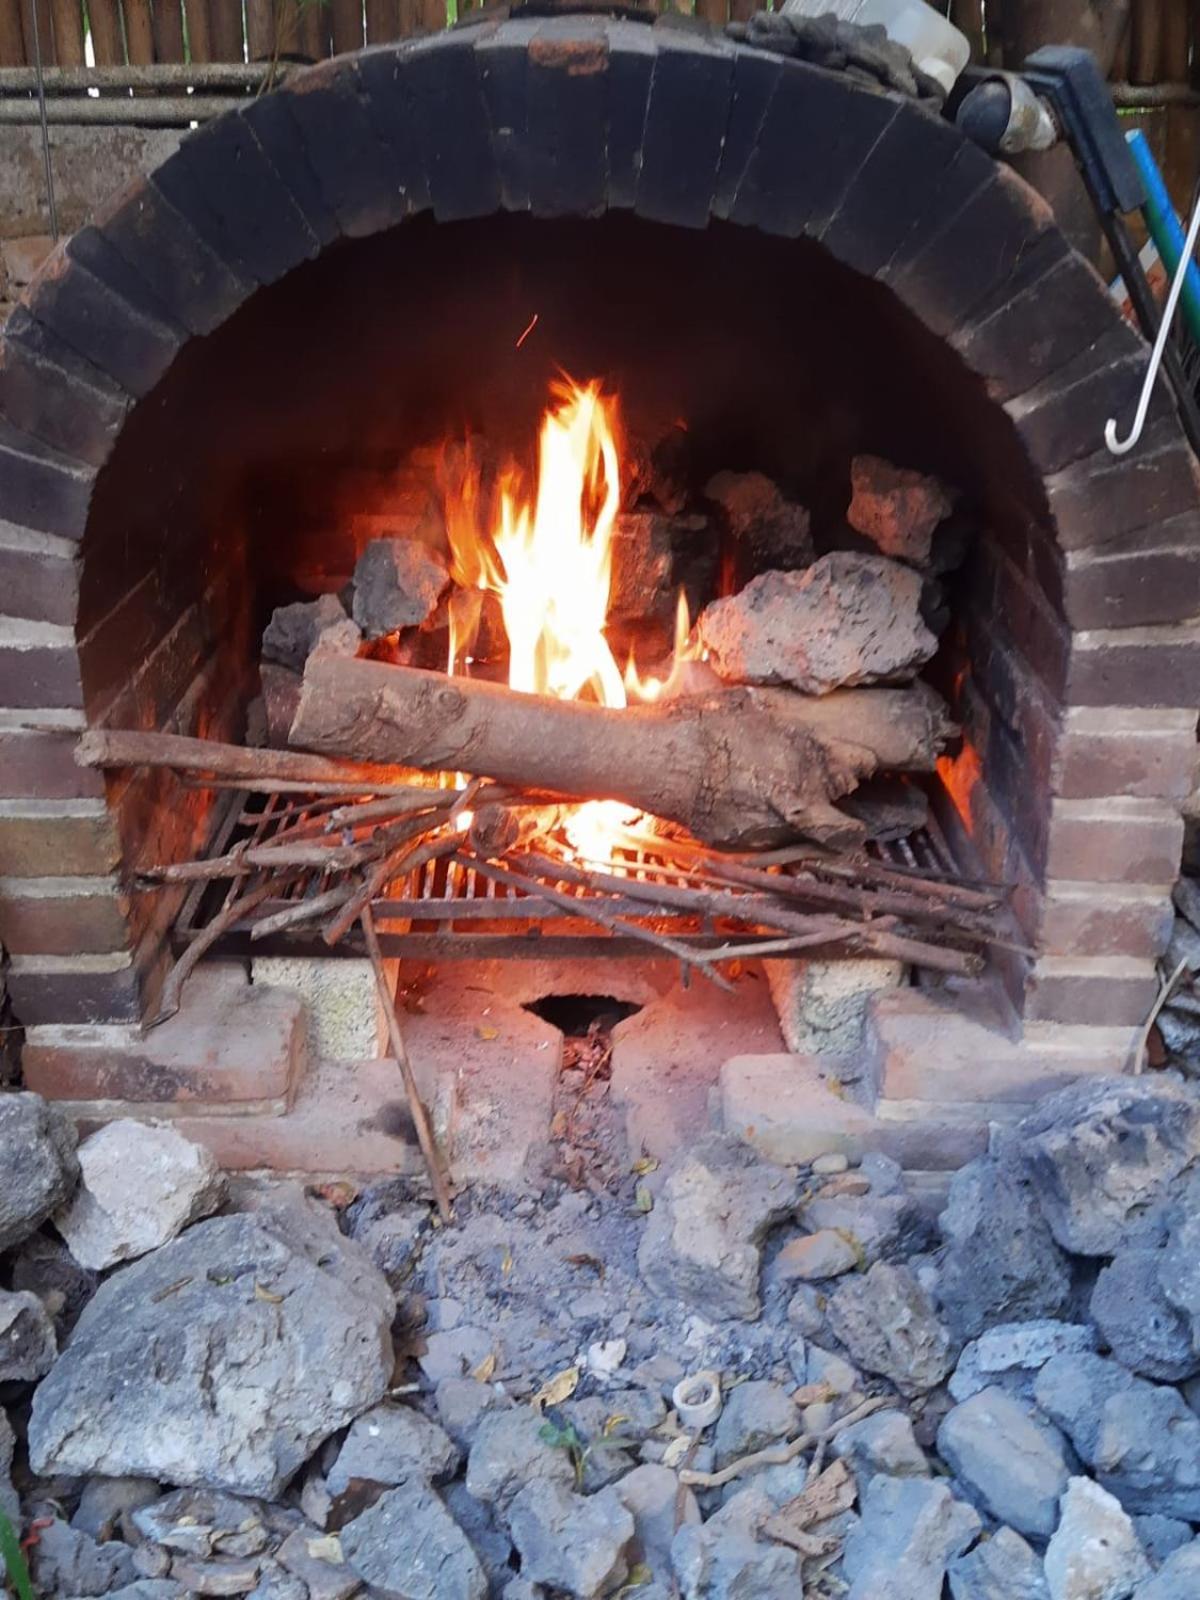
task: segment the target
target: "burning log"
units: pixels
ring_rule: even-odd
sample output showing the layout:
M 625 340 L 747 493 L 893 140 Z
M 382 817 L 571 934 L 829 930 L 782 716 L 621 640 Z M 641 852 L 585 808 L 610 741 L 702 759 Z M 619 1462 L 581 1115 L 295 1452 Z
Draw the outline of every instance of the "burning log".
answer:
M 325 753 L 441 771 L 465 771 L 570 797 L 614 799 L 684 826 L 698 839 L 725 848 L 761 848 L 802 836 L 830 844 L 858 838 L 862 828 L 832 804 L 877 769 L 929 772 L 954 729 L 938 696 L 924 685 L 864 692 L 842 691 L 815 700 L 778 690 L 734 688 L 680 700 L 619 710 L 519 693 L 502 686 L 362 660 L 317 659 L 309 663 L 291 743 Z

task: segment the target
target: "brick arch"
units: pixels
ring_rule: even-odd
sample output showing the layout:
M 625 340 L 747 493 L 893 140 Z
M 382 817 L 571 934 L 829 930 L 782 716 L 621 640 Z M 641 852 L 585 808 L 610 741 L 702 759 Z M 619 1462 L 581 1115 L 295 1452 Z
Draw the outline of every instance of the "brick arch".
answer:
M 1157 584 L 1122 582 L 1156 521 L 1196 517 L 1191 458 L 1161 393 L 1142 452 L 1114 463 L 1099 449 L 1104 419 L 1131 412 L 1144 368 L 1143 342 L 1116 316 L 1101 281 L 1067 246 L 1044 205 L 1020 180 L 911 101 L 739 45 L 699 27 L 586 17 L 483 19 L 442 35 L 335 59 L 202 128 L 56 252 L 9 321 L 0 358 L 0 517 L 19 531 L 1 551 L 21 624 L 0 649 L 0 707 L 68 713 L 83 704 L 80 658 L 69 637 L 93 486 L 133 406 L 148 397 L 186 343 L 214 332 L 253 294 L 341 241 L 365 238 L 423 213 L 447 222 L 511 211 L 552 218 L 626 211 L 651 222 L 702 230 L 712 219 L 819 244 L 851 270 L 881 282 L 980 377 L 1009 418 L 1043 484 L 1059 548 L 1053 564 L 1032 544 L 1013 581 L 1052 592 L 1067 628 L 1053 643 L 1054 696 L 1083 708 L 1176 709 L 1196 662 L 1196 565 L 1181 558 Z M 70 764 L 70 734 L 0 732 L 10 759 L 11 815 L 0 814 L 0 876 L 111 875 L 120 858 L 97 779 Z M 130 967 L 102 971 L 100 958 L 122 950 L 119 891 L 65 1021 L 138 1017 L 142 978 Z M 22 948 L 7 935 L 18 957 L 12 989 L 28 1020 L 50 1020 L 59 1002 L 31 959 L 59 952 Z M 1139 882 L 1159 881 L 1170 851 L 1163 780 L 1136 778 L 1132 792 L 1165 813 L 1137 817 L 1157 852 Z M 1093 799 L 1095 780 L 1054 776 L 1065 760 L 1054 729 L 1044 735 L 1039 776 L 1077 802 Z M 1044 874 L 1099 876 L 1096 862 L 1076 870 L 1048 837 Z M 25 796 L 56 815 L 18 814 Z

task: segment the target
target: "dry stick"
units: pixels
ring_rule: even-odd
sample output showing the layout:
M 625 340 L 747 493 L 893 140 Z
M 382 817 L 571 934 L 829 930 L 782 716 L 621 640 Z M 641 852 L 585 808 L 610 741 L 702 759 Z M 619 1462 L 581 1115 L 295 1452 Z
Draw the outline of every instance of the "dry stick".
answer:
M 357 792 L 412 794 L 427 786 L 416 783 L 397 766 L 335 759 L 287 750 L 257 749 L 187 736 L 129 730 L 91 729 L 80 736 L 73 757 L 79 767 L 101 768 L 146 766 L 212 774 L 217 777 L 256 780 L 270 779 L 300 781 L 315 789 L 323 783 L 355 783 Z M 434 795 L 447 792 L 430 783 L 426 791 Z
M 370 905 L 363 907 L 359 918 L 387 1025 L 392 1049 L 399 1066 L 410 1111 L 442 1221 L 448 1224 L 452 1219 L 451 1200 L 436 1140 L 425 1108 L 419 1094 L 411 1063 L 405 1045 L 393 994 L 387 978 Z
M 255 941 L 294 925 L 319 917 L 342 906 L 356 890 L 354 884 L 343 884 L 306 899 L 298 901 L 256 922 L 250 931 L 250 940 Z
M 269 880 L 240 896 L 231 898 L 203 931 L 190 943 L 168 975 L 163 987 L 159 1012 L 148 1025 L 152 1028 L 164 1023 L 179 1011 L 182 987 L 205 953 L 248 912 L 279 891 L 279 884 Z
M 785 1445 L 767 1447 L 737 1459 L 718 1472 L 680 1471 L 680 1482 L 694 1488 L 720 1488 L 757 1466 L 786 1465 L 810 1445 L 827 1443 L 848 1427 L 883 1408 L 898 1404 L 893 1396 L 880 1396 L 865 1401 L 828 1428 L 802 1434 Z
M 323 931 L 324 942 L 331 947 L 338 943 L 362 912 L 389 883 L 402 875 L 415 871 L 430 861 L 452 853 L 457 849 L 461 836 L 455 831 L 448 835 L 442 834 L 413 845 L 410 839 L 404 841 L 381 860 L 360 885 L 345 906 Z
M 1174 990 L 1183 972 L 1188 967 L 1188 960 L 1183 958 L 1168 978 L 1161 980 L 1158 995 L 1138 1034 L 1132 1058 L 1132 1075 L 1141 1075 L 1145 1066 L 1145 1059 L 1150 1033 L 1158 1017 Z
M 694 966 L 719 988 L 732 993 L 733 985 L 712 967 L 712 958 L 708 953 L 614 915 L 595 902 L 564 893 L 535 878 L 501 868 L 472 855 L 460 853 L 457 859 L 486 877 L 544 899 L 579 918 L 596 923 L 609 931 L 633 937 L 665 951 L 688 966 Z

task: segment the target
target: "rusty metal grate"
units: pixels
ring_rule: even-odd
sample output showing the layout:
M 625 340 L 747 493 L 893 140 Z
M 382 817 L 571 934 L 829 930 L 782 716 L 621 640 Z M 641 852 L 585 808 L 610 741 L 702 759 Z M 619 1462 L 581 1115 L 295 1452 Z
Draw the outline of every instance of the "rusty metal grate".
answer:
M 647 945 L 636 938 L 596 931 L 596 925 L 535 894 L 497 883 L 463 862 L 440 858 L 399 879 L 372 906 L 384 956 L 433 959 L 646 957 Z M 238 791 L 229 795 L 207 853 L 215 859 L 243 840 L 261 844 L 284 829 L 314 819 L 337 802 L 287 794 L 262 795 Z M 704 948 L 717 948 L 735 934 L 739 944 L 772 944 L 778 936 L 756 930 L 756 894 L 745 892 L 746 916 L 699 919 L 664 906 L 660 911 L 642 899 L 603 896 L 606 910 L 666 934 L 683 935 Z M 890 870 L 959 882 L 967 882 L 941 830 L 932 816 L 927 825 L 903 838 L 868 846 L 869 855 Z M 362 955 L 357 928 L 331 948 L 310 925 L 302 931 L 282 931 L 251 941 L 249 924 L 235 926 L 216 940 L 214 954 Z M 200 935 L 226 903 L 227 884 L 199 881 L 188 891 L 172 936 L 178 954 Z M 615 868 L 644 884 L 677 885 L 687 880 L 677 865 L 633 844 L 614 855 Z M 259 917 L 334 887 L 345 875 L 302 873 L 287 896 L 257 908 Z M 589 891 L 561 886 L 572 898 L 587 899 Z M 253 877 L 240 881 L 241 892 L 254 888 Z

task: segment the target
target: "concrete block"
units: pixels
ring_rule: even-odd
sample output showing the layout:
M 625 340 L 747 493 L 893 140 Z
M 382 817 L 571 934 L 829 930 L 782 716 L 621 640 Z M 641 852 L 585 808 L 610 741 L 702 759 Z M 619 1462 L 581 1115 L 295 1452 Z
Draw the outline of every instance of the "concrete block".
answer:
M 878 993 L 901 986 L 906 968 L 899 962 L 883 960 L 818 961 L 814 960 L 772 960 L 763 963 L 786 1045 L 794 1054 L 821 1053 L 844 1057 L 852 1056 L 862 1047 L 868 1007 Z
M 315 1055 L 326 1060 L 372 1060 L 388 1050 L 386 1025 L 370 962 L 364 959 L 335 957 L 254 957 L 251 966 L 252 984 L 292 990 L 308 1004 L 310 1046 Z
M 719 1076 L 721 1114 L 725 1130 L 742 1138 L 768 1159 L 784 1164 L 805 1164 L 828 1152 L 839 1152 L 854 1160 L 873 1147 L 874 1118 L 861 1106 L 847 1098 L 816 1057 L 800 1053 L 733 1057 L 722 1065 Z

